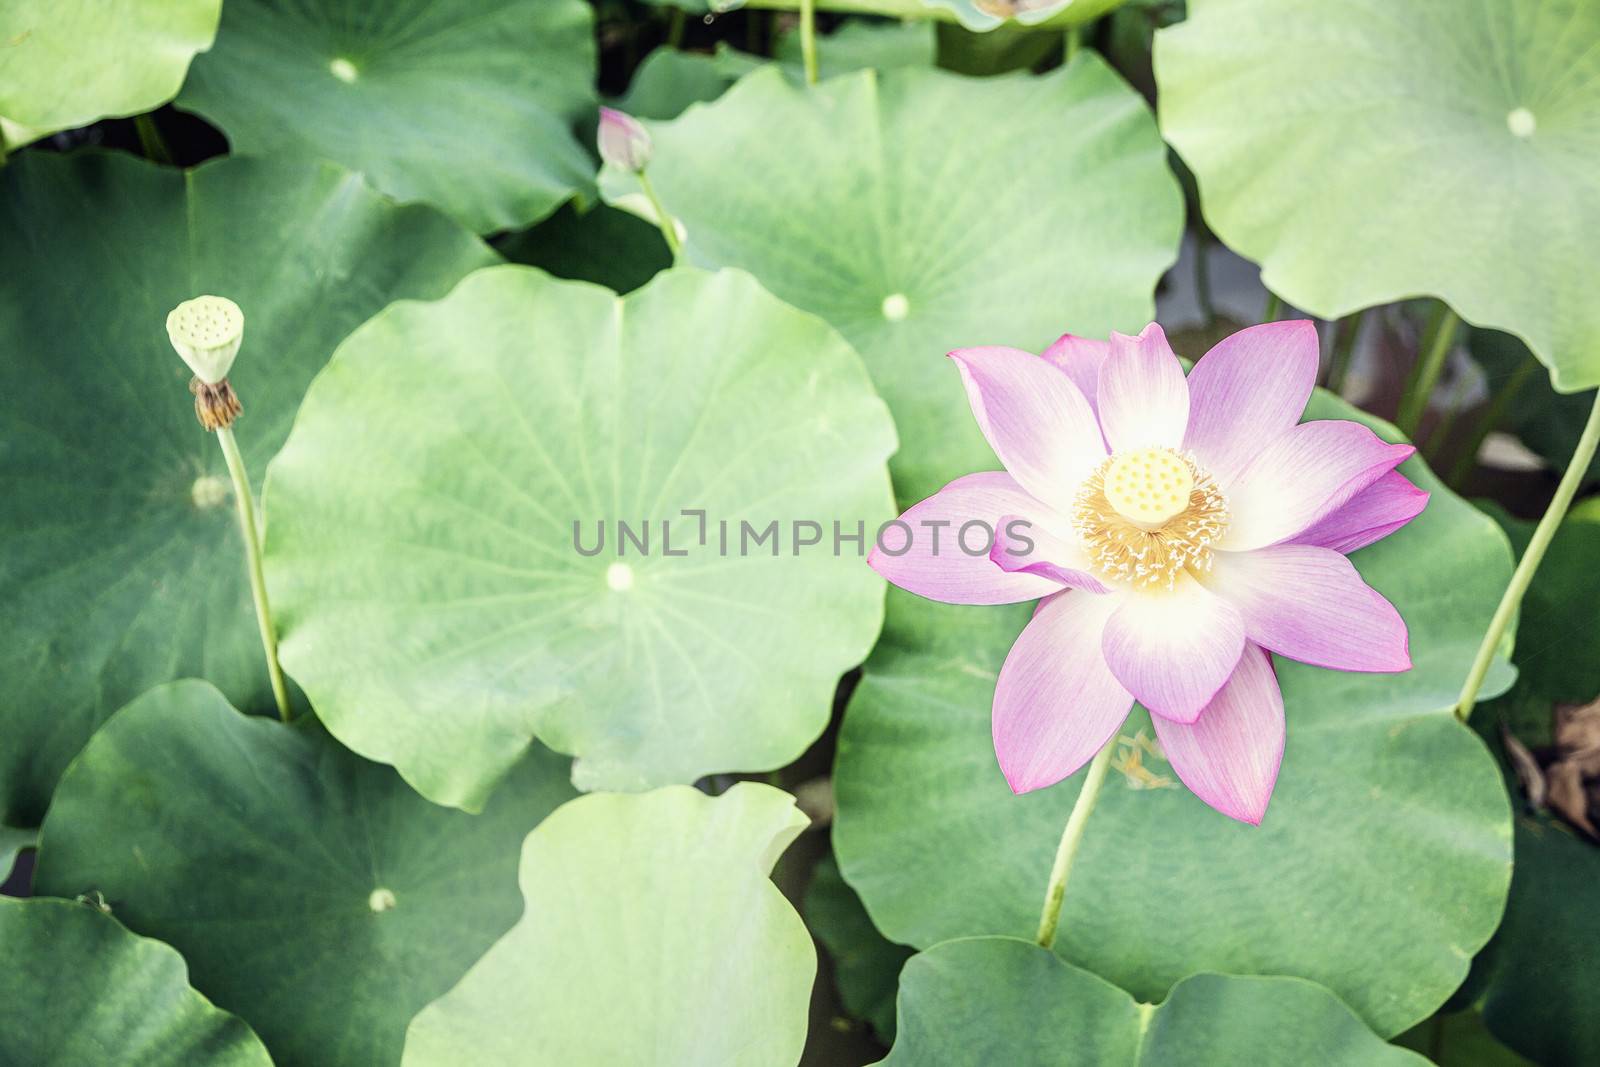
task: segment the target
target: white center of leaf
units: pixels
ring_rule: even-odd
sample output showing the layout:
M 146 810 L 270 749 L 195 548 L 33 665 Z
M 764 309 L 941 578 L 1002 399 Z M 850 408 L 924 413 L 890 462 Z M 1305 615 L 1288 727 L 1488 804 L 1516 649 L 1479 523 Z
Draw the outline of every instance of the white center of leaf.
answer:
M 610 565 L 607 569 L 605 577 L 608 587 L 614 591 L 623 592 L 632 588 L 634 581 L 634 574 L 632 568 L 624 563 L 618 562 Z
M 229 484 L 226 479 L 215 475 L 207 475 L 196 479 L 191 488 L 191 499 L 194 506 L 203 510 L 219 507 L 227 501 L 229 496 Z
M 393 909 L 397 904 L 397 899 L 394 893 L 387 888 L 379 887 L 372 891 L 368 899 L 368 907 L 375 913 L 381 913 Z
M 329 68 L 334 77 L 347 84 L 356 81 L 358 76 L 358 71 L 355 65 L 349 60 L 341 56 L 330 61 Z
M 1536 132 L 1537 122 L 1533 113 L 1525 107 L 1519 107 L 1507 113 L 1507 125 L 1511 133 L 1520 138 L 1529 138 Z
M 903 293 L 894 293 L 884 298 L 881 307 L 883 317 L 889 322 L 899 322 L 904 320 L 909 313 L 910 306 L 908 298 Z

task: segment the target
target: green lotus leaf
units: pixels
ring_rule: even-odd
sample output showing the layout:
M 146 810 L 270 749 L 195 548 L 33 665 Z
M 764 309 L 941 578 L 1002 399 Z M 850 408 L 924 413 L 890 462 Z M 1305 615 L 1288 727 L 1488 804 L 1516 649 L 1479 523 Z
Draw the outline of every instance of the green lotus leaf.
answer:
M 895 445 L 891 423 L 854 351 L 823 322 L 779 302 L 741 272 L 668 271 L 628 297 L 513 265 L 475 273 L 438 304 L 399 303 L 376 317 L 344 344 L 312 389 L 268 480 L 267 578 L 283 629 L 282 658 L 335 736 L 360 753 L 394 765 L 431 800 L 476 809 L 533 737 L 578 758 L 573 775 L 582 788 L 639 790 L 719 771 L 773 769 L 794 760 L 825 727 L 837 678 L 867 655 L 881 624 L 883 585 L 861 559 L 879 524 L 893 515 L 884 461 Z M 834 552 L 833 523 L 865 540 Z
M 1155 57 L 1163 131 L 1198 178 L 1206 221 L 1227 245 L 1262 264 L 1265 283 L 1288 302 L 1325 318 L 1423 293 L 1443 298 L 1468 321 L 1520 335 L 1549 368 L 1556 388 L 1566 393 L 1600 385 L 1600 305 L 1592 299 L 1592 280 L 1600 271 L 1600 247 L 1587 238 L 1600 223 L 1600 140 L 1593 118 L 1600 105 L 1600 6 L 1586 0 L 1532 0 L 1464 5 L 1453 0 L 1364 0 L 1335 4 L 1312 0 L 1191 0 L 1187 21 L 1157 33 Z
M 892 1043 L 895 1032 L 895 997 L 902 966 L 913 954 L 909 948 L 888 941 L 874 927 L 857 894 L 844 882 L 834 858 L 829 854 L 815 868 L 804 899 L 804 912 L 807 924 L 827 952 L 834 966 L 834 979 L 843 1006 L 853 1017 L 867 1021 L 886 1044 Z
M 765 65 L 768 61 L 719 42 L 716 54 L 688 52 L 668 47 L 655 48 L 639 65 L 617 107 L 638 119 L 674 119 L 692 104 L 713 101 L 741 77 Z M 852 18 L 818 41 L 819 73 L 823 79 L 860 70 L 910 66 L 933 67 L 937 46 L 933 22 L 882 23 Z M 796 84 L 804 81 L 803 59 L 796 31 L 787 30 L 777 35 L 773 53 L 781 70 Z
M 447 0 L 419 5 L 411 0 L 328 0 L 314 4 L 266 0 L 228 0 L 215 48 L 197 60 L 177 104 L 220 126 L 236 153 L 329 159 L 364 174 L 377 188 L 403 201 L 420 200 L 442 208 L 480 233 L 523 226 L 545 216 L 592 183 L 593 161 L 571 132 L 573 121 L 589 118 L 595 107 L 595 53 L 591 7 L 580 0 Z
M 884 1067 L 1169 1067 L 1237 1067 L 1241 1064 L 1316 1064 L 1320 1067 L 1421 1067 L 1429 1061 L 1408 1050 L 1388 1046 L 1327 989 L 1302 979 L 1198 974 L 1176 983 L 1159 1006 L 1138 1003 L 1123 990 L 1029 942 L 1007 937 L 975 937 L 941 943 L 910 959 L 902 977 L 899 1036 Z
M 1 144 L 20 145 L 53 131 L 85 125 L 105 117 L 120 117 L 153 110 L 177 94 L 194 55 L 210 47 L 217 31 L 221 0 L 153 0 L 108 4 L 103 0 L 9 0 L 0 7 L 0 121 L 5 122 Z
M 478 817 L 432 805 L 411 791 L 390 769 L 361 760 L 339 747 L 309 715 L 290 725 L 237 713 L 211 685 L 187 680 L 154 690 L 119 712 L 94 736 L 63 779 L 42 833 L 36 890 L 53 895 L 97 894 L 129 928 L 172 944 L 187 958 L 195 987 L 254 1026 L 280 1066 L 398 1063 L 406 1026 L 417 1011 L 448 989 L 517 919 L 521 906 L 515 883 L 518 843 L 543 817 L 572 795 L 563 760 L 539 749 L 512 773 L 496 802 Z
M 1153 745 L 1146 713 L 1136 708 L 1072 869 L 1056 951 L 1145 1000 L 1159 999 L 1182 977 L 1204 971 L 1301 976 L 1327 986 L 1387 1037 L 1431 1013 L 1458 984 L 1500 918 L 1510 874 L 1510 807 L 1494 759 L 1450 710 L 1512 568 L 1506 539 L 1494 522 L 1448 491 L 1418 460 L 1401 468 L 1434 497 L 1422 515 L 1400 532 L 1350 557 L 1367 582 L 1391 600 L 1408 623 L 1414 669 L 1402 675 L 1361 675 L 1277 661 L 1288 719 L 1287 747 L 1272 803 L 1260 829 L 1229 821 L 1182 788 Z M 1011 794 L 994 760 L 989 720 L 995 676 L 1031 608 L 953 608 L 894 591 L 884 635 L 846 712 L 836 770 L 838 814 L 833 840 L 843 873 L 889 939 L 922 947 L 957 936 L 1034 933 L 1057 840 L 1083 776 L 1020 798 Z M 1319 392 L 1308 418 L 1360 418 L 1392 441 L 1393 429 Z M 1498 662 L 1484 693 L 1504 691 L 1513 672 Z
M 860 352 L 895 417 L 903 446 L 891 466 L 899 499 L 912 503 L 962 474 L 996 462 L 970 415 L 959 376 L 942 355 L 962 345 L 1008 344 L 1039 351 L 1065 330 L 1087 335 L 1140 328 L 1152 317 L 1152 289 L 1176 254 L 1184 207 L 1159 137 L 1143 100 L 1098 58 L 1085 56 L 1052 75 L 974 79 L 916 67 L 841 76 L 809 89 L 792 85 L 777 69 L 755 71 L 714 103 L 691 109 L 675 122 L 650 125 L 657 147 L 649 175 L 667 210 L 685 227 L 687 255 L 697 263 L 747 269 L 780 298 L 828 319 Z M 638 209 L 637 179 L 608 169 L 601 177 L 607 199 Z
M 35 1067 L 273 1067 L 266 1050 L 245 1022 L 217 1008 L 189 987 L 183 958 L 169 946 L 130 933 L 94 904 L 45 899 L 17 900 L 0 896 L 0 944 L 5 946 L 6 968 L 0 991 L 6 1025 L 0 1028 L 0 1062 Z
M 166 337 L 164 318 L 180 301 L 205 293 L 229 296 L 245 311 L 245 343 L 230 378 L 246 409 L 235 430 L 251 472 L 258 479 L 285 437 L 305 387 L 346 333 L 395 298 L 438 296 L 469 270 L 497 259 L 482 243 L 431 208 L 393 206 L 349 174 L 326 165 L 227 158 L 186 172 L 154 166 L 122 153 L 27 153 L 0 170 L 0 252 L 8 271 L 0 302 L 0 417 L 7 428 L 0 461 L 0 674 L 0 824 L 37 826 L 61 772 L 104 717 L 148 688 L 187 675 L 204 675 L 246 710 L 272 707 L 226 467 L 218 445 L 196 422 L 186 369 Z
M 1593 1009 L 1593 994 L 1600 972 L 1592 947 L 1600 933 L 1600 916 L 1594 908 L 1595 885 L 1600 884 L 1600 850 L 1561 824 L 1547 819 L 1518 817 L 1516 829 L 1516 867 L 1503 925 L 1481 961 L 1487 972 L 1481 1008 L 1490 1031 L 1512 1049 L 1547 1067 L 1580 1067 L 1600 1061 L 1600 1021 Z
M 728 1067 L 766 1067 L 797 1062 L 805 1043 L 808 1004 L 816 967 L 815 952 L 803 922 L 768 877 L 775 860 L 808 823 L 789 795 L 759 783 L 739 783 L 715 799 L 681 785 L 642 795 L 597 794 L 564 805 L 525 840 L 522 856 L 523 918 L 450 991 L 418 1014 L 407 1033 L 405 1067 L 454 1067 L 459 1064 L 716 1064 Z
M 11 873 L 18 856 L 24 850 L 35 847 L 37 835 L 34 829 L 20 829 L 0 824 L 0 885 L 4 885 Z

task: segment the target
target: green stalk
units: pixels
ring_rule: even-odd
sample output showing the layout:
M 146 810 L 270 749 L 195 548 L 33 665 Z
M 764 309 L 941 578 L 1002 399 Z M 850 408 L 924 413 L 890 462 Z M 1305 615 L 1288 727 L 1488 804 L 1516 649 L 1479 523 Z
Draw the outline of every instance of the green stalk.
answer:
M 1424 350 L 1407 381 L 1396 418 L 1396 425 L 1410 438 L 1414 439 L 1426 410 L 1427 402 L 1438 382 L 1445 360 L 1460 324 L 1459 316 L 1446 304 L 1441 303 L 1428 332 Z
M 1353 356 L 1354 348 L 1364 319 L 1365 308 L 1341 320 L 1338 336 L 1330 364 L 1327 386 L 1328 390 L 1341 395 Z
M 1277 321 L 1282 312 L 1283 304 L 1282 299 L 1275 293 L 1268 290 L 1268 299 L 1262 317 L 1262 323 Z
M 1060 840 L 1050 875 L 1036 938 L 1037 944 L 1047 949 L 1052 948 L 1056 937 L 1067 881 L 1089 817 L 1096 803 L 1117 739 L 1114 735 L 1091 761 Z
M 1070 65 L 1081 47 L 1082 35 L 1082 24 L 1075 24 L 1068 28 L 1065 35 L 1063 65 Z
M 230 428 L 225 426 L 216 431 L 234 487 L 239 519 L 245 543 L 249 576 L 259 630 L 266 656 L 270 682 L 280 717 L 286 723 L 292 717 L 283 673 L 279 663 L 276 633 L 270 611 L 262 566 L 262 557 L 252 492 L 244 462 Z
M 670 11 L 666 43 L 670 48 L 677 49 L 681 47 L 685 35 L 687 18 L 686 13 L 682 8 L 672 7 Z
M 1194 236 L 1195 257 L 1194 278 L 1198 305 L 1203 317 L 1203 327 L 1209 329 L 1215 324 L 1215 312 L 1209 279 L 1208 244 L 1203 234 L 1197 230 Z M 1071 32 L 1076 34 L 1076 28 Z
M 134 123 L 143 153 L 147 159 L 158 164 L 171 166 L 175 161 L 150 113 L 135 116 Z
M 1522 362 L 1501 387 L 1480 418 L 1462 453 L 1452 468 L 1446 480 L 1450 486 L 1458 491 L 1476 466 L 1477 457 L 1487 437 L 1500 423 L 1513 401 L 1540 365 L 1531 352 L 1526 354 Z
M 800 0 L 800 41 L 807 85 L 815 85 L 819 79 L 819 64 L 817 52 L 815 21 L 815 0 Z
M 1458 718 L 1465 721 L 1469 716 L 1503 635 L 1520 604 L 1587 471 L 1600 443 L 1600 391 L 1598 393 L 1577 447 L 1550 503 L 1534 532 L 1489 625 L 1462 690 L 1455 710 Z
M 675 266 L 681 261 L 683 251 L 674 220 L 666 211 L 645 171 L 636 172 L 641 188 L 650 204 L 658 222 L 658 226 L 672 254 Z

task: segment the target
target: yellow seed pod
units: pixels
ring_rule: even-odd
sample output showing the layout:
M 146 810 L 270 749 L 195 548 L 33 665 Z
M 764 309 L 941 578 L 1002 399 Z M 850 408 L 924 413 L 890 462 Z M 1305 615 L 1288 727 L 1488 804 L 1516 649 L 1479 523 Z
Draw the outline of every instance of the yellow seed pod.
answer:
M 205 295 L 183 302 L 170 312 L 166 320 L 166 329 L 174 349 L 203 383 L 213 386 L 226 378 L 241 345 L 244 323 L 243 311 L 232 301 L 223 297 Z
M 1179 455 L 1166 448 L 1146 448 L 1116 456 L 1104 473 L 1105 498 L 1121 516 L 1147 527 L 1159 526 L 1188 508 L 1195 482 L 1191 468 Z

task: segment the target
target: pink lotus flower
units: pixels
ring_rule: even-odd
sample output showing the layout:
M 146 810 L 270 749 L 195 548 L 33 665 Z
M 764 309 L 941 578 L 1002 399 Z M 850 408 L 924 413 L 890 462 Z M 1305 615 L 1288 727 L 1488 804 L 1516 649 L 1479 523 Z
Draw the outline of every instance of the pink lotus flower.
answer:
M 1074 773 L 1115 736 L 1136 700 L 1149 710 L 1166 757 L 1181 780 L 1211 807 L 1235 819 L 1259 825 L 1277 778 L 1285 737 L 1283 702 L 1268 652 L 1339 671 L 1396 672 L 1411 668 L 1406 627 L 1391 603 L 1367 586 L 1344 555 L 1394 532 L 1421 512 L 1429 496 L 1393 469 L 1415 449 L 1386 443 L 1365 427 L 1349 421 L 1298 422 L 1315 383 L 1319 342 L 1311 322 L 1268 323 L 1238 332 L 1207 352 L 1187 378 L 1158 325 L 1104 342 L 1064 336 L 1040 356 L 1000 346 L 953 351 L 978 425 L 1007 470 L 962 476 L 900 516 L 914 534 L 898 556 L 878 544 L 868 562 L 891 583 L 930 599 L 957 604 L 1001 604 L 1043 598 L 1001 668 L 993 704 L 993 736 L 1000 768 L 1016 794 L 1048 786 Z M 973 521 L 995 531 L 987 554 L 970 554 L 956 535 Z

